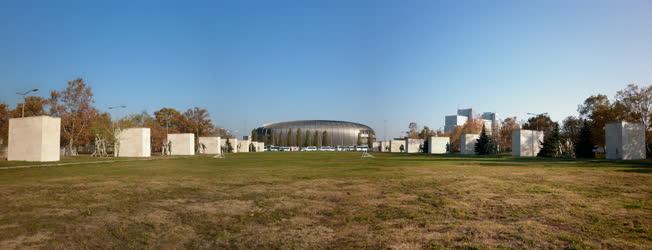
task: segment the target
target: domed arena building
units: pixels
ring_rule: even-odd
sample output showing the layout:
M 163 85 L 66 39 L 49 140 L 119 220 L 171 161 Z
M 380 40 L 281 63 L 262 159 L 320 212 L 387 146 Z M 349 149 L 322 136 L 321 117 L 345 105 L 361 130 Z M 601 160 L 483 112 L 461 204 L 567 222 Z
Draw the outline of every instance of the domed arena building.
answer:
M 266 145 L 289 146 L 364 146 L 368 145 L 375 140 L 375 133 L 373 129 L 368 126 L 362 124 L 344 121 L 322 120 L 299 120 L 266 124 L 252 131 L 252 139 L 256 141 L 263 141 Z

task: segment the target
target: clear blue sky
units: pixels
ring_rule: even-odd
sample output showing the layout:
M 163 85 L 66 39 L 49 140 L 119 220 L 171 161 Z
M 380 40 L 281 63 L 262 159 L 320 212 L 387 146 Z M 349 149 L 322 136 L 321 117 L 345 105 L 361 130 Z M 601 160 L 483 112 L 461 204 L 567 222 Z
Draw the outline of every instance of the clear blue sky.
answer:
M 0 100 L 13 105 L 19 100 L 14 92 L 36 87 L 42 89 L 39 95 L 47 95 L 47 90 L 63 88 L 67 80 L 83 76 L 94 89 L 97 107 L 106 110 L 107 106 L 123 104 L 129 108 L 115 115 L 144 111 L 151 112 L 165 106 L 184 110 L 194 106 L 207 107 L 217 125 L 240 131 L 268 122 L 297 119 L 335 119 L 361 122 L 374 127 L 379 135 L 383 136 L 383 120 L 387 120 L 388 136 L 397 136 L 412 121 L 435 128 L 443 127 L 445 115 L 454 114 L 457 107 L 473 107 L 480 111 L 496 111 L 502 116 L 526 117 L 526 112 L 549 112 L 555 120 L 576 113 L 576 106 L 591 94 L 604 93 L 610 96 L 630 82 L 652 84 L 652 1 L 554 1 L 416 1 L 205 1 L 55 1 L 1 0 L 0 8 Z

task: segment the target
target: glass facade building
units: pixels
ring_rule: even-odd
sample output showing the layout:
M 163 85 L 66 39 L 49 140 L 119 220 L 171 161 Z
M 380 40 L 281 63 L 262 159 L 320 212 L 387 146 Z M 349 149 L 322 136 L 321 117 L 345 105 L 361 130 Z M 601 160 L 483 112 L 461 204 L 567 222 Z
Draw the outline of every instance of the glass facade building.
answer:
M 292 121 L 267 124 L 255 129 L 252 134 L 257 141 L 264 141 L 267 145 L 310 146 L 320 145 L 325 146 L 347 146 L 368 145 L 370 139 L 372 143 L 375 139 L 375 134 L 374 130 L 365 125 L 357 123 L 342 121 L 320 120 L 303 120 L 299 121 Z M 297 137 L 297 133 L 302 134 Z M 318 142 L 314 141 L 318 138 Z

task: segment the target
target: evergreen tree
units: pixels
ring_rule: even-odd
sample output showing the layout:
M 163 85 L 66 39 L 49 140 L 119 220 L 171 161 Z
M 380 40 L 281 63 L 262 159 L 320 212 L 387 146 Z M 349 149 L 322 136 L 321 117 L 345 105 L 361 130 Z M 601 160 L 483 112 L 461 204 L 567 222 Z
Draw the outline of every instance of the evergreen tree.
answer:
M 582 158 L 595 158 L 595 152 L 593 152 L 594 147 L 595 143 L 593 137 L 592 129 L 592 125 L 589 121 L 585 120 L 580 131 L 578 140 L 575 146 L 575 153 L 577 157 Z
M 258 140 L 258 136 L 255 129 L 251 131 L 251 139 L 252 141 L 256 141 L 257 142 Z
M 296 132 L 296 142 L 295 140 L 296 146 L 303 146 L 304 142 L 303 137 L 303 132 L 302 134 L 301 128 L 298 128 Z
M 561 146 L 559 126 L 554 126 L 553 129 L 544 140 L 542 144 L 542 147 L 537 156 L 540 157 L 557 157 L 561 156 L 560 147 Z
M 233 151 L 233 147 L 229 139 L 228 137 L 225 144 L 226 144 L 226 150 L 228 153 L 232 153 Z
M 325 146 L 330 146 L 331 142 L 330 141 L 330 137 L 328 135 L 327 131 L 323 131 L 322 136 L 322 145 Z
M 427 137 L 424 141 L 422 151 L 422 153 L 428 153 L 429 144 L 429 140 Z
M 255 143 L 250 143 L 249 146 L 249 152 L 256 152 L 256 148 L 254 144 Z
M 475 152 L 479 155 L 491 155 L 496 154 L 496 144 L 493 138 L 489 136 L 486 132 L 486 128 L 483 126 L 480 136 L 475 145 Z

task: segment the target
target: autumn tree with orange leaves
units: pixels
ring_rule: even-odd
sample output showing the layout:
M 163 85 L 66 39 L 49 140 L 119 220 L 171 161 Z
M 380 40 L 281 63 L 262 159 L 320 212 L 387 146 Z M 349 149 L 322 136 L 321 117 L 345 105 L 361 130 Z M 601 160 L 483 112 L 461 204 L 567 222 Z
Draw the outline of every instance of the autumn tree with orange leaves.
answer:
M 450 133 L 450 143 L 449 147 L 451 152 L 460 152 L 460 139 L 462 134 L 479 134 L 482 130 L 484 124 L 483 120 L 479 119 L 468 119 L 464 125 L 456 127 L 454 131 Z
M 55 90 L 51 92 L 49 102 L 50 110 L 50 114 L 61 118 L 62 143 L 66 145 L 65 155 L 71 155 L 76 154 L 75 146 L 87 144 L 91 142 L 93 137 L 89 128 L 92 120 L 98 115 L 98 110 L 92 106 L 94 102 L 91 87 L 87 85 L 82 78 L 77 78 L 67 83 L 67 87 L 61 92 Z

